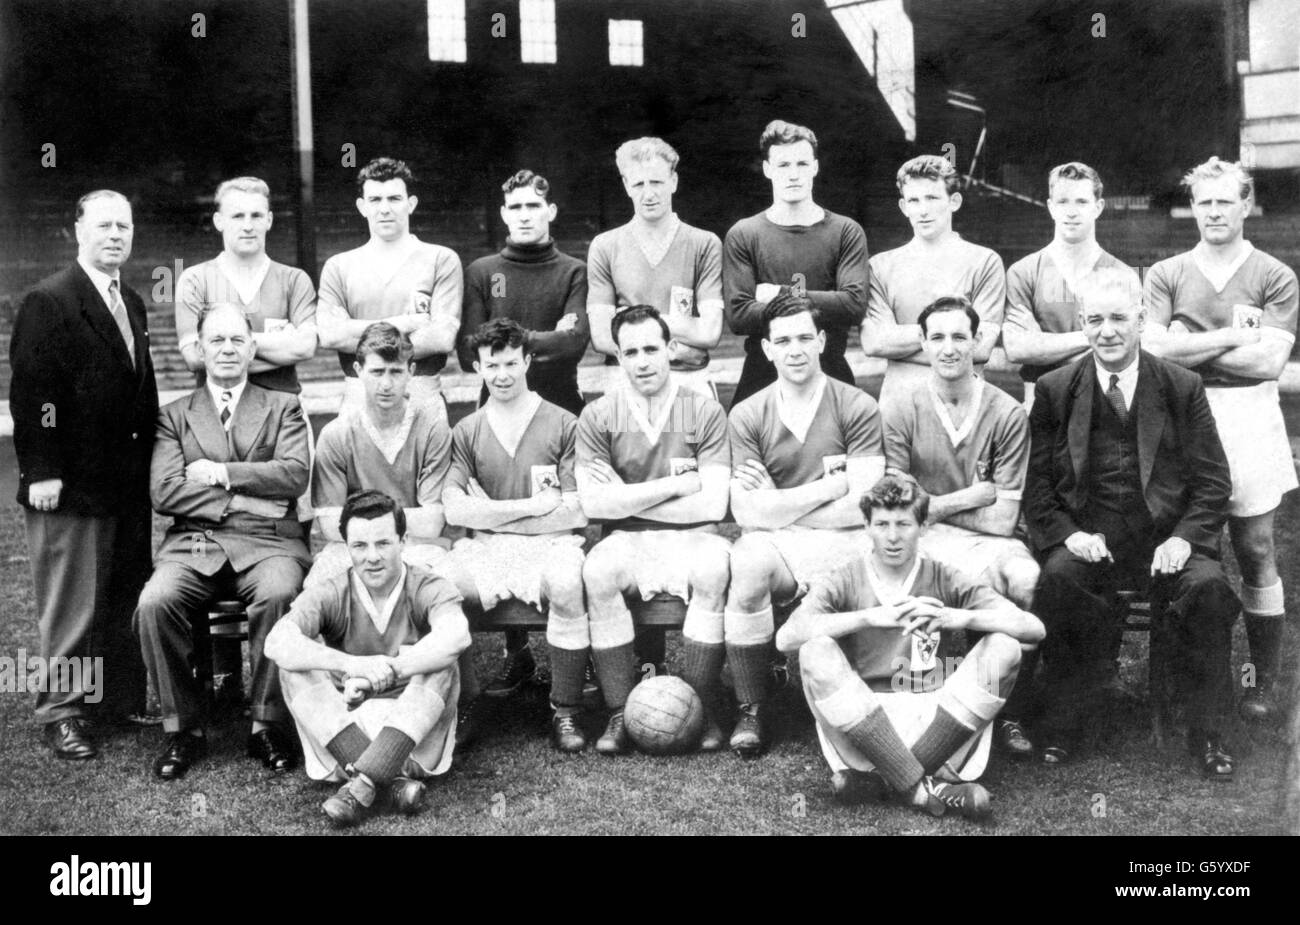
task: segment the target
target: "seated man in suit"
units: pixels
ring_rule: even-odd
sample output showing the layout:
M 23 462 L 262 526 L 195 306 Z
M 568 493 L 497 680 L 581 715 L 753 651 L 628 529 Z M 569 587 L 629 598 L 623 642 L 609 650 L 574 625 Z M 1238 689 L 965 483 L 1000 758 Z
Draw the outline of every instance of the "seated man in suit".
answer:
M 157 513 L 175 518 L 155 556 L 155 570 L 142 592 L 134 615 L 144 659 L 157 686 L 169 742 L 154 764 L 155 775 L 166 780 L 180 778 L 207 749 L 203 728 L 203 694 L 194 681 L 195 628 L 206 634 L 206 606 L 219 597 L 236 596 L 247 604 L 252 675 L 251 707 L 253 724 L 247 751 L 274 772 L 292 769 L 297 760 L 291 741 L 278 724 L 288 719 L 273 666 L 262 657 L 265 637 L 299 591 L 310 559 L 295 511 L 295 500 L 306 488 L 309 467 L 306 423 L 296 395 L 261 388 L 246 381 L 256 344 L 247 318 L 239 308 L 224 302 L 202 314 L 197 328 L 207 374 L 206 384 L 161 409 L 151 467 L 152 504 Z
M 872 549 L 815 580 L 806 598 L 776 636 L 782 652 L 799 652 L 805 695 L 814 716 L 823 753 L 832 768 L 832 793 L 840 802 L 856 802 L 891 791 L 902 802 L 937 816 L 951 811 L 975 820 L 989 814 L 989 794 L 977 781 L 987 765 L 991 724 L 1016 683 L 1023 645 L 1041 641 L 1044 631 L 1039 620 L 950 564 L 931 559 L 919 549 L 921 528 L 927 519 L 929 498 L 917 484 L 904 476 L 887 476 L 859 499 Z M 965 654 L 954 635 L 980 633 L 981 639 Z
M 911 475 L 930 496 L 929 517 L 920 545 L 927 556 L 966 572 L 1023 608 L 1029 610 L 1040 567 L 1026 546 L 1016 535 L 1029 453 L 1029 430 L 1026 412 L 1009 395 L 976 376 L 973 365 L 981 319 L 964 296 L 942 296 L 919 314 L 923 352 L 932 369 L 927 385 L 898 395 L 883 410 L 887 465 L 891 471 Z M 1037 663 L 1037 650 L 1028 653 L 1018 694 L 998 718 L 997 743 L 1015 758 L 1031 756 L 1033 747 L 1021 725 L 1027 705 L 1022 701 Z
M 612 716 L 596 747 L 600 753 L 614 755 L 624 752 L 628 743 L 622 709 L 637 679 L 633 619 L 624 597 L 633 593 L 648 601 L 663 591 L 686 600 L 683 679 L 696 689 L 705 705 L 706 719 L 700 750 L 717 750 L 723 743 L 717 720 L 721 668 L 724 655 L 723 608 L 729 576 L 729 545 L 716 526 L 726 514 L 729 465 L 725 412 L 717 401 L 670 377 L 673 336 L 667 323 L 652 306 L 633 306 L 614 316 L 611 331 L 626 382 L 585 407 L 578 424 L 576 442 L 576 480 L 582 507 L 588 518 L 605 523 L 604 538 L 588 553 L 583 574 L 588 603 L 590 642 L 595 670 Z
M 279 665 L 281 682 L 303 746 L 308 774 L 314 780 L 344 781 L 341 788 L 321 806 L 337 826 L 356 826 L 385 804 L 407 815 L 418 811 L 424 795 L 423 779 L 445 773 L 451 765 L 459 679 L 457 660 L 471 641 L 459 597 L 451 583 L 416 566 L 408 568 L 402 558 L 406 521 L 402 505 L 382 492 L 370 490 L 350 495 L 342 509 L 339 523 L 353 567 L 304 592 L 266 638 L 266 656 Z
M 453 462 L 443 497 L 449 523 L 472 530 L 472 536 L 457 541 L 446 570 L 466 600 L 487 611 L 508 598 L 546 609 L 552 680 L 552 741 L 560 751 L 575 752 L 585 749 L 586 740 L 577 721 L 589 652 L 588 625 L 582 578 L 582 529 L 588 523 L 579 503 L 574 473 L 576 417 L 528 388 L 527 376 L 532 360 L 530 335 L 518 322 L 500 317 L 481 325 L 468 341 L 478 358 L 473 362 L 490 396 L 482 408 L 457 423 L 453 435 Z M 465 708 L 458 722 L 458 748 L 475 738 L 487 707 L 516 690 L 536 669 L 525 628 L 512 650 L 508 633 L 504 673 L 484 690 L 486 701 L 476 709 Z
M 1199 376 L 1139 350 L 1146 316 L 1131 274 L 1106 270 L 1082 288 L 1080 321 L 1091 346 L 1090 354 L 1039 379 L 1031 416 L 1031 457 L 1024 505 L 1032 543 L 1044 565 L 1034 604 L 1049 630 L 1043 647 L 1045 700 L 1040 732 L 1045 763 L 1065 762 L 1087 715 L 1096 710 L 1099 688 L 1108 676 L 1119 633 L 1115 592 L 1126 588 L 1148 593 L 1153 606 L 1164 611 L 1182 650 L 1179 665 L 1187 679 L 1188 744 L 1206 778 L 1231 779 L 1234 761 L 1220 737 L 1223 713 L 1230 700 L 1230 629 L 1241 607 L 1218 562 L 1218 545 L 1231 491 L 1229 468 Z

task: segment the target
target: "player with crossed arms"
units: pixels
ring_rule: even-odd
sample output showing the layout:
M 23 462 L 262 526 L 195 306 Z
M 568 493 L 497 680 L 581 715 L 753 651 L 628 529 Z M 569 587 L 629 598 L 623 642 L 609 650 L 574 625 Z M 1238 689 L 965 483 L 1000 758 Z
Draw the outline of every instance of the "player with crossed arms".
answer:
M 740 708 L 729 746 L 744 758 L 759 756 L 766 745 L 764 706 L 768 693 L 774 623 L 773 604 L 784 605 L 797 599 L 817 575 L 861 553 L 857 498 L 882 476 L 885 466 L 880 411 L 867 393 L 824 374 L 819 362 L 827 341 L 818 312 L 807 298 L 784 286 L 768 304 L 763 351 L 776 368 L 778 380 L 734 407 L 730 415 L 732 464 L 731 503 L 735 520 L 745 531 L 733 545 L 732 574 L 725 612 L 727 651 Z
M 456 541 L 447 571 L 467 601 L 485 611 L 510 598 L 548 610 L 547 634 L 552 672 L 553 744 L 561 751 L 578 752 L 587 742 L 577 722 L 589 649 L 588 619 L 584 603 L 582 533 L 587 520 L 579 504 L 574 472 L 576 418 L 569 412 L 546 401 L 528 387 L 526 378 L 532 360 L 528 332 L 512 319 L 497 318 L 480 326 L 468 343 L 478 357 L 474 365 L 489 393 L 484 407 L 457 423 L 453 433 L 453 462 L 443 495 L 448 522 L 469 529 L 472 536 Z M 483 723 L 481 709 L 461 714 L 470 723 Z M 509 692 L 489 689 L 485 692 L 499 697 Z
M 627 383 L 588 405 L 580 418 L 577 435 L 577 483 L 583 510 L 591 519 L 604 522 L 606 536 L 589 552 L 584 569 L 593 660 L 611 717 L 596 747 L 602 754 L 619 754 L 627 748 L 622 709 L 638 675 L 633 648 L 634 622 L 624 597 L 635 593 L 646 601 L 663 592 L 686 600 L 683 679 L 697 690 L 705 704 L 706 718 L 701 750 L 721 749 L 722 735 L 717 720 L 721 667 L 724 655 L 723 607 L 729 576 L 729 544 L 718 532 L 717 523 L 726 516 L 730 467 L 725 412 L 717 401 L 676 382 L 669 373 L 672 332 L 652 306 L 633 306 L 613 318 L 613 335 Z

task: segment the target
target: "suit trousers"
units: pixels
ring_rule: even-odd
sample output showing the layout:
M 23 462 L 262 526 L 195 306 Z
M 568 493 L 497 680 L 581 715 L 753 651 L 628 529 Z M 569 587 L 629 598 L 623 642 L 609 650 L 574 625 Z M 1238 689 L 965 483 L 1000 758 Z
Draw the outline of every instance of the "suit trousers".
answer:
M 219 597 L 236 597 L 245 603 L 249 620 L 249 642 L 252 679 L 250 696 L 252 720 L 266 722 L 283 722 L 290 717 L 282 699 L 277 667 L 263 656 L 266 636 L 300 591 L 304 575 L 303 565 L 292 556 L 271 556 L 238 573 L 227 563 L 211 577 L 181 562 L 165 561 L 159 564 L 141 594 L 135 617 L 144 659 L 157 686 L 166 732 L 175 732 L 203 725 L 207 705 L 193 673 L 198 659 L 208 657 L 206 607 Z
M 40 651 L 42 658 L 102 658 L 102 672 L 88 684 L 84 676 L 80 691 L 42 691 L 37 694 L 35 711 L 38 722 L 44 724 L 64 719 L 90 717 L 91 706 L 100 717 L 111 719 L 145 710 L 146 679 L 138 642 L 132 632 L 131 613 L 149 570 L 151 515 L 146 503 L 135 510 L 115 516 L 97 517 L 58 512 L 44 513 L 25 509 L 26 532 L 34 584 Z M 93 703 L 86 703 L 87 690 L 91 691 Z
M 1053 548 L 1044 564 L 1035 597 L 1035 610 L 1048 631 L 1042 646 L 1044 693 L 1040 730 L 1048 737 L 1067 742 L 1079 733 L 1086 718 L 1100 707 L 1101 690 L 1122 633 L 1122 612 L 1116 592 L 1130 589 L 1148 597 L 1154 612 L 1163 607 L 1188 695 L 1186 710 L 1189 730 L 1218 733 L 1231 697 L 1231 629 L 1241 606 L 1218 561 L 1194 551 L 1181 571 L 1171 576 L 1151 576 L 1150 569 L 1156 543 L 1141 532 L 1104 532 L 1114 562 L 1091 563 L 1074 555 L 1063 545 Z

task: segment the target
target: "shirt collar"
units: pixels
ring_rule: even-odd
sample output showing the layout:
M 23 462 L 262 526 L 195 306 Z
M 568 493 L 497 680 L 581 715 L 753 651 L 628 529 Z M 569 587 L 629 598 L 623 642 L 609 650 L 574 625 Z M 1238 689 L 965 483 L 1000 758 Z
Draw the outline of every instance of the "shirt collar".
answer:
M 229 406 L 233 416 L 243 393 L 248 383 L 246 378 L 237 385 L 226 388 L 217 385 L 209 378 L 205 384 L 212 398 L 214 405 L 219 409 L 221 405 L 221 392 L 228 391 L 232 393 L 232 399 Z
M 1140 354 L 1130 365 L 1117 373 L 1106 370 L 1094 357 L 1094 362 L 1098 381 L 1103 391 L 1110 389 L 1111 375 L 1117 375 L 1119 388 L 1124 397 L 1126 405 L 1131 407 L 1137 384 Z
M 380 634 L 386 631 L 407 578 L 407 566 L 403 563 L 399 574 L 399 578 L 381 608 L 377 607 L 370 591 L 362 582 L 355 569 L 350 570 L 353 591 Z
M 109 292 L 109 286 L 112 281 L 120 279 L 120 272 L 112 275 L 107 274 L 97 268 L 84 258 L 79 256 L 76 261 L 86 273 L 103 299 L 106 305 L 110 305 Z M 121 285 L 119 281 L 119 294 Z

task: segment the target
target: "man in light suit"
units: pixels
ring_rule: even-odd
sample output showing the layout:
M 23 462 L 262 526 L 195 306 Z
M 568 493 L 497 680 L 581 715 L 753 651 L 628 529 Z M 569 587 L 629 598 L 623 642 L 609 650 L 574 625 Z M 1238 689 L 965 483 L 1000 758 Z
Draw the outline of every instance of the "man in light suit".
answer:
M 175 518 L 156 555 L 156 569 L 141 594 L 135 618 L 145 659 L 157 684 L 169 742 L 154 764 L 155 775 L 166 780 L 180 778 L 207 749 L 203 728 L 203 699 L 191 673 L 195 654 L 194 629 L 206 634 L 205 606 L 218 597 L 235 595 L 247 604 L 252 675 L 252 729 L 247 750 L 272 771 L 286 771 L 298 764 L 292 740 L 281 726 L 289 717 L 280 692 L 275 666 L 262 656 L 265 637 L 299 591 L 310 559 L 295 512 L 295 500 L 306 487 L 309 470 L 307 424 L 295 395 L 263 389 L 246 381 L 256 344 L 248 320 L 239 308 L 222 302 L 202 315 L 197 329 L 208 379 L 203 386 L 160 410 L 151 474 L 153 509 Z
M 1218 545 L 1231 491 L 1229 468 L 1199 376 L 1140 350 L 1140 338 L 1146 319 L 1132 274 L 1104 270 L 1081 292 L 1080 323 L 1092 349 L 1088 355 L 1039 379 L 1031 415 L 1031 457 L 1025 493 L 1025 511 L 1032 542 L 1044 564 L 1034 601 L 1048 632 L 1043 647 L 1045 698 L 1040 734 L 1046 764 L 1065 762 L 1088 713 L 1096 709 L 1120 631 L 1115 592 L 1127 588 L 1147 593 L 1155 609 L 1164 609 L 1186 679 L 1188 744 L 1205 778 L 1231 780 L 1234 761 L 1219 736 L 1230 694 L 1231 627 L 1241 606 L 1218 562 Z
M 76 211 L 77 262 L 38 284 L 23 298 L 9 349 L 13 374 L 10 401 L 19 474 L 18 503 L 24 507 L 42 658 L 103 658 L 103 670 L 81 679 L 80 690 L 45 691 L 37 694 L 36 717 L 45 726 L 45 740 L 59 759 L 86 760 L 98 754 L 89 724 L 96 701 L 95 718 L 107 723 L 144 711 L 145 675 L 130 628 L 130 616 L 148 571 L 151 521 L 148 500 L 148 471 L 158 400 L 150 354 L 145 306 L 138 294 L 122 285 L 119 270 L 130 255 L 133 234 L 132 207 L 120 193 L 102 189 L 82 196 Z

